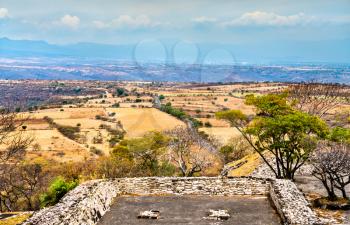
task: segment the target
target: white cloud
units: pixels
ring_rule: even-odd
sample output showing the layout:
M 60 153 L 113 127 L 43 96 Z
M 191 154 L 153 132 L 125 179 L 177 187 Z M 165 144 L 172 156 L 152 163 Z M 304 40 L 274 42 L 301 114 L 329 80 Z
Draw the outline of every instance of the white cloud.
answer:
M 0 8 L 0 19 L 1 19 L 5 18 L 9 16 L 9 13 L 7 8 Z
M 305 15 L 306 14 L 300 13 L 293 15 L 286 16 L 273 13 L 266 12 L 260 11 L 255 11 L 253 12 L 249 12 L 244 14 L 240 17 L 236 19 L 226 22 L 222 23 L 223 25 L 228 26 L 246 26 L 250 25 L 261 26 L 291 26 L 305 24 L 310 22 L 314 19 L 313 18 Z
M 194 22 L 199 23 L 213 23 L 217 21 L 217 20 L 216 18 L 201 16 L 202 17 L 197 17 L 191 20 Z
M 137 27 L 146 27 L 152 25 L 152 23 L 149 17 L 144 15 L 136 16 L 137 17 L 132 17 L 128 15 L 122 15 L 112 21 L 112 25 L 118 27 L 126 26 Z
M 93 21 L 93 25 L 98 28 L 101 29 L 109 27 L 109 25 L 101 21 Z
M 166 24 L 164 23 L 160 23 L 152 21 L 149 17 L 145 15 L 133 16 L 126 15 L 122 15 L 108 22 L 98 21 L 93 21 L 93 25 L 98 28 L 102 29 L 103 28 L 134 28 L 132 29 L 139 28 L 154 27 L 156 26 Z
M 79 26 L 80 22 L 80 18 L 76 16 L 72 16 L 68 14 L 67 14 L 63 16 L 60 21 L 61 23 L 62 24 L 71 28 L 77 28 Z

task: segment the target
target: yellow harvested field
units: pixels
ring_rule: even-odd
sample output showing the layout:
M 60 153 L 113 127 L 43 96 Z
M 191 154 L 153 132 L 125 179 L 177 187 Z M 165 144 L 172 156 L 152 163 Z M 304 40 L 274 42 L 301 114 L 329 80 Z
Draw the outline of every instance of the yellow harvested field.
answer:
M 45 120 L 41 119 L 31 119 L 27 121 L 23 124 L 23 125 L 27 126 L 26 130 L 45 130 L 50 129 L 50 126 L 49 125 Z
M 244 102 L 246 100 L 240 98 L 225 96 L 218 96 L 216 102 L 218 104 L 226 107 L 233 110 L 240 110 L 245 114 L 254 114 L 254 108 L 251 106 L 245 105 Z M 226 98 L 226 102 L 225 100 Z
M 35 138 L 33 145 L 38 143 L 40 150 L 33 150 L 33 146 L 28 149 L 28 158 L 34 155 L 39 155 L 45 158 L 55 159 L 58 161 L 80 161 L 89 156 L 90 153 L 88 151 L 84 146 L 78 143 L 63 136 L 61 133 L 54 129 L 49 130 L 32 130 L 27 132 Z
M 64 108 L 64 112 L 63 110 L 62 112 L 60 108 L 57 108 L 53 109 L 49 109 L 37 111 L 29 114 L 31 118 L 36 119 L 41 119 L 45 117 L 46 116 L 50 117 L 54 119 L 70 119 L 85 118 L 83 119 L 89 118 L 93 119 L 97 115 L 105 115 L 105 110 L 102 108 Z
M 150 131 L 162 131 L 171 129 L 177 126 L 186 126 L 183 122 L 169 115 L 154 108 L 108 108 L 107 111 L 110 112 L 115 112 L 116 114 L 115 116 L 117 120 L 121 121 L 124 129 L 127 132 L 126 137 L 139 137 Z
M 63 136 L 61 133 L 54 129 L 50 129 L 52 130 L 34 130 L 25 132 L 35 137 L 35 143 L 40 143 L 41 150 L 49 150 L 47 151 L 54 150 L 68 150 L 66 149 L 73 150 L 81 150 L 85 149 L 79 144 L 78 143 Z
M 200 131 L 203 131 L 210 136 L 214 137 L 215 138 L 222 144 L 226 144 L 231 138 L 236 137 L 241 135 L 237 129 L 232 127 L 206 127 L 202 128 L 199 128 Z
M 53 121 L 60 125 L 67 126 L 75 126 L 80 123 L 80 127 L 83 129 L 98 129 L 101 124 L 110 125 L 112 128 L 115 127 L 115 123 L 103 121 L 101 120 L 91 119 L 85 118 L 87 119 L 81 118 L 77 119 L 56 119 Z

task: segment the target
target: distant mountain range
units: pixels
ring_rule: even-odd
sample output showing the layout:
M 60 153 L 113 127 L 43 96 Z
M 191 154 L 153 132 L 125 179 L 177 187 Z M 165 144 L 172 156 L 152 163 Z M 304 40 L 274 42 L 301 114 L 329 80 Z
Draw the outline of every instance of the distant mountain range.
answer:
M 107 45 L 91 43 L 80 43 L 68 45 L 58 45 L 50 44 L 44 41 L 18 40 L 11 40 L 7 38 L 0 38 L 0 56 L 3 57 L 94 57 L 122 59 L 127 57 L 127 56 L 131 55 L 133 49 L 133 45 Z
M 255 64 L 264 63 L 280 64 L 287 63 L 350 63 L 350 38 L 345 40 L 323 41 L 297 41 L 271 42 L 244 44 L 222 44 L 200 43 L 197 45 L 199 52 L 198 58 L 188 60 L 191 63 L 207 63 L 216 62 L 220 64 L 243 62 Z M 173 55 L 170 51 L 177 42 L 168 43 L 166 42 L 162 43 L 167 51 L 168 55 L 164 55 L 164 51 L 153 43 L 143 43 L 141 48 L 136 44 L 113 45 L 90 43 L 82 43 L 63 45 L 50 44 L 44 41 L 18 40 L 13 40 L 6 38 L 0 38 L 0 57 L 68 57 L 108 59 L 130 61 L 135 60 L 135 55 L 137 60 L 150 62 L 161 61 L 172 62 L 177 60 L 172 60 Z M 181 52 L 177 52 L 176 57 L 186 60 L 190 53 L 183 48 Z M 210 54 L 218 50 L 227 52 L 233 56 L 228 59 L 220 55 Z
M 259 45 L 243 46 L 205 44 L 198 46 L 200 53 L 193 63 L 176 63 L 176 59 L 172 59 L 173 54 L 162 55 L 151 45 L 138 49 L 137 45 L 109 45 L 90 43 L 82 43 L 67 45 L 54 45 L 43 41 L 13 40 L 6 38 L 0 38 L 0 79 L 56 79 L 111 80 L 132 80 L 167 81 L 212 82 L 259 81 L 286 81 L 291 82 L 296 81 L 317 80 L 323 82 L 333 82 L 350 84 L 350 40 L 345 40 L 334 43 L 326 42 L 274 43 L 274 47 L 268 50 Z M 232 58 L 228 59 L 219 54 L 210 55 L 211 51 L 220 49 L 230 53 Z M 175 56 L 185 60 L 190 53 L 185 50 Z M 172 49 L 172 45 L 163 44 L 165 48 Z M 279 53 L 284 57 L 278 57 Z M 267 42 L 267 46 L 272 44 Z M 166 59 L 161 61 L 162 57 Z

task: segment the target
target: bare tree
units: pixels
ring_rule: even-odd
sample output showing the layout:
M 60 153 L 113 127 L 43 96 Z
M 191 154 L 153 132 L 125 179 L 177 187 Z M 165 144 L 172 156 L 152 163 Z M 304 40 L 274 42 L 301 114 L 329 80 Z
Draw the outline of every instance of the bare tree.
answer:
M 250 153 L 254 151 L 250 145 L 244 137 L 240 136 L 238 137 L 234 137 L 230 139 L 228 143 L 220 148 L 219 152 L 221 155 L 223 159 L 224 163 L 227 163 L 238 160 L 242 158 Z
M 36 164 L 20 164 L 16 166 L 9 168 L 6 172 L 6 176 L 2 176 L 1 183 L 2 181 L 1 188 L 0 198 L 2 201 L 1 208 L 7 210 L 11 211 L 16 210 L 35 210 L 39 208 L 39 194 L 45 186 L 46 179 L 46 173 L 42 169 L 40 165 Z
M 202 139 L 198 136 L 198 134 L 191 129 L 179 126 L 170 131 L 166 132 L 171 138 L 168 145 L 170 152 L 170 157 L 171 161 L 177 164 L 181 172 L 182 176 L 192 177 L 196 173 L 201 172 L 212 164 L 206 155 L 200 153 L 200 150 L 203 149 L 203 145 L 201 142 Z
M 349 102 L 350 98 L 350 91 L 348 87 L 344 85 L 334 84 L 326 84 L 311 82 L 306 83 L 293 84 L 289 87 L 288 91 L 290 100 L 294 103 L 296 108 L 307 113 L 321 117 L 321 118 L 332 109 L 345 102 Z
M 341 191 L 343 198 L 347 198 L 345 187 L 350 183 L 350 146 L 345 144 L 339 143 L 324 142 L 319 142 L 317 149 L 312 157 L 310 161 L 314 167 L 313 175 L 321 181 L 327 192 L 329 200 L 334 200 L 338 198 L 334 189 Z
M 33 141 L 33 138 L 30 136 L 25 134 L 25 129 L 22 128 L 24 123 L 28 120 L 28 117 L 23 116 L 15 111 L 11 111 L 10 109 L 0 108 L 0 164 L 7 163 L 13 163 L 13 161 L 19 161 L 24 155 L 25 151 L 30 145 Z
M 25 154 L 26 149 L 32 144 L 33 138 L 29 135 L 25 134 L 25 128 L 24 124 L 29 118 L 25 116 L 16 112 L 15 107 L 1 108 L 0 106 L 0 194 L 0 210 L 6 209 L 7 210 L 12 210 L 13 206 L 15 205 L 19 198 L 17 194 L 16 195 L 17 191 L 13 185 L 9 185 L 9 181 L 17 168 L 17 164 L 22 160 Z

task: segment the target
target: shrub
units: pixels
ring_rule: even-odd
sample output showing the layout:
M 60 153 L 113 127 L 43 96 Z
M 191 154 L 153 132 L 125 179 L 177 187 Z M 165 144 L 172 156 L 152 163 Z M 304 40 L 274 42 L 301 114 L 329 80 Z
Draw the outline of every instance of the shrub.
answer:
M 333 128 L 329 136 L 329 138 L 331 141 L 338 142 L 343 142 L 350 143 L 350 129 L 345 128 L 341 127 L 336 127 L 334 128 Z
M 162 105 L 160 109 L 161 109 L 161 111 L 165 112 L 171 115 L 180 119 L 184 119 L 186 116 L 185 112 L 184 112 L 180 109 L 173 108 L 171 105 L 172 104 L 167 103 L 169 104 L 163 105 Z
M 123 96 L 127 96 L 128 95 L 126 89 L 122 88 L 117 88 L 116 91 L 116 93 L 118 97 Z
M 112 112 L 108 114 L 111 118 L 112 117 L 116 115 L 116 113 L 114 112 Z
M 212 127 L 212 124 L 209 122 L 205 122 L 204 126 L 207 127 Z
M 119 108 L 120 106 L 120 104 L 118 103 L 114 103 L 112 106 L 112 108 Z
M 92 146 L 91 148 L 90 146 L 90 152 L 95 154 L 99 156 L 102 156 L 103 155 L 103 151 L 99 149 L 95 148 L 97 147 Z
M 67 182 L 61 177 L 57 177 L 50 185 L 47 191 L 47 192 L 40 196 L 40 206 L 43 207 L 55 205 L 66 193 L 75 188 L 78 184 L 78 182 L 76 181 Z
M 80 128 L 79 127 L 67 126 L 63 126 L 55 125 L 57 126 L 57 130 L 63 135 L 69 138 L 69 139 L 76 140 L 78 138 L 78 134 L 76 134 L 80 132 Z
M 193 123 L 194 127 L 202 127 L 203 126 L 203 122 L 194 118 L 190 117 L 189 116 L 189 120 Z
M 220 148 L 219 152 L 221 155 L 224 161 L 224 163 L 227 163 L 238 160 L 244 157 L 249 154 L 253 151 L 251 148 L 251 147 L 244 138 L 240 137 L 235 137 L 231 139 L 230 139 L 228 143 L 222 147 Z

